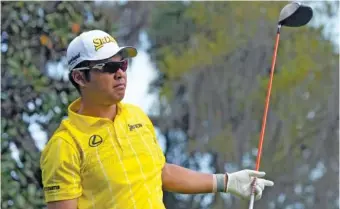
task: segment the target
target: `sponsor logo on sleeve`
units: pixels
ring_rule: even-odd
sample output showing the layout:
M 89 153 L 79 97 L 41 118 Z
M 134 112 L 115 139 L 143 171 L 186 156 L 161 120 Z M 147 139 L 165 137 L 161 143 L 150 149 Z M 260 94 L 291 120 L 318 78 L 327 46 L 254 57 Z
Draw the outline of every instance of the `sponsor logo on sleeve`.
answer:
M 61 189 L 60 188 L 60 186 L 59 185 L 55 185 L 55 186 L 44 187 L 44 191 L 53 191 Z

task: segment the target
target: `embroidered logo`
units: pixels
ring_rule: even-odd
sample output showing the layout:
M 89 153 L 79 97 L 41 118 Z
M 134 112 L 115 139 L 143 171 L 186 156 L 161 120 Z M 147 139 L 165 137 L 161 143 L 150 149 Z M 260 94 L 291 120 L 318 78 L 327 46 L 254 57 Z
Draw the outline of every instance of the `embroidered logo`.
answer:
M 80 59 L 80 53 L 77 54 L 71 58 L 68 62 L 69 66 L 70 65 L 75 62 L 79 57 Z
M 44 191 L 48 191 L 59 190 L 60 188 L 59 184 L 58 186 L 57 184 L 56 186 L 44 187 Z
M 100 145 L 103 141 L 102 137 L 98 135 L 92 135 L 89 139 L 89 146 L 92 147 L 96 147 Z
M 128 124 L 129 130 L 132 131 L 137 128 L 141 128 L 142 126 L 142 124 L 137 123 L 139 124 L 134 124 L 132 125 Z
M 96 51 L 97 51 L 105 45 L 103 44 L 112 43 L 110 42 L 116 43 L 115 39 L 113 37 L 109 36 L 106 36 L 102 38 L 97 38 L 93 39 L 93 43 Z

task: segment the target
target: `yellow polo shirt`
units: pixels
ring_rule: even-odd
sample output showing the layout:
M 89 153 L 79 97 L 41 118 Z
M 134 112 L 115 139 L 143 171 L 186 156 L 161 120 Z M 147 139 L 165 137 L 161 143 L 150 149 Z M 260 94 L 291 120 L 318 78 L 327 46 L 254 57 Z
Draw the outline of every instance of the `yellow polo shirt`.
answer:
M 76 113 L 81 103 L 79 98 L 68 107 L 68 118 L 63 120 L 60 125 L 47 144 L 42 153 L 40 162 L 46 202 L 78 198 L 78 209 L 164 209 L 161 175 L 162 169 L 165 163 L 165 158 L 156 138 L 154 128 L 148 116 L 139 108 L 133 105 L 119 103 L 117 115 L 114 120 L 85 116 Z

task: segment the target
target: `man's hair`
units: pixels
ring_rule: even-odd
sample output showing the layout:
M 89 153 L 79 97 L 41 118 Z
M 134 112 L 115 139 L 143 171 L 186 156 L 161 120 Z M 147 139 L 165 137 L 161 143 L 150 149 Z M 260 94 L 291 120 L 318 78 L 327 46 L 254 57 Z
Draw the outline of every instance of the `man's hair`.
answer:
M 74 81 L 72 74 L 73 71 L 70 71 L 68 77 L 69 75 L 69 79 L 74 87 L 76 88 L 79 94 L 81 94 L 81 92 L 79 84 Z M 75 66 L 74 68 L 87 67 L 91 66 L 90 65 L 90 61 L 82 61 L 82 62 Z M 90 81 L 90 70 L 83 70 L 80 72 L 83 72 L 84 76 L 86 80 L 86 81 Z

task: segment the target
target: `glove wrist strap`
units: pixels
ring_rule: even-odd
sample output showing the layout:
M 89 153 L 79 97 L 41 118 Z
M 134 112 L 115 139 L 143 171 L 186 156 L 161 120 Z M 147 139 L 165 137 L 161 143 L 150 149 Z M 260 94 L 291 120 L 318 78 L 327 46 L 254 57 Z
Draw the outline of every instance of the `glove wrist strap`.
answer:
M 226 174 L 213 174 L 213 193 L 220 192 L 226 192 Z

